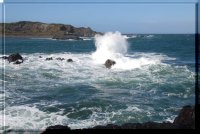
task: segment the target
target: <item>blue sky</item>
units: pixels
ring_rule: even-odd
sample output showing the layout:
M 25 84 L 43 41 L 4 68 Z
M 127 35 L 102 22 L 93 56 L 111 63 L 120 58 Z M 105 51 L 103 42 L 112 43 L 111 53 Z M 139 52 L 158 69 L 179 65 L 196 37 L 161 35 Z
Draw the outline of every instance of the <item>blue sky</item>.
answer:
M 94 30 L 102 32 L 115 31 L 119 31 L 123 33 L 195 33 L 195 5 L 192 3 L 172 3 L 174 4 L 166 3 L 161 2 L 171 2 L 166 0 L 153 0 L 160 3 L 131 3 L 133 4 L 127 3 L 128 4 L 122 3 L 118 4 L 114 3 L 97 3 L 83 4 L 79 3 L 71 4 L 67 3 L 63 4 L 56 3 L 52 4 L 44 3 L 43 4 L 39 3 L 29 3 L 23 4 L 9 3 L 5 4 L 6 14 L 5 18 L 6 22 L 14 22 L 23 20 L 30 21 L 37 21 L 49 23 L 58 23 L 69 24 L 73 25 L 77 27 L 90 27 Z M 30 0 L 8 0 L 5 2 L 15 2 L 19 1 L 24 2 L 24 1 L 29 2 Z M 194 2 L 196 1 L 190 0 L 175 0 L 178 2 Z M 31 0 L 36 2 L 41 0 Z M 55 2 L 55 0 L 47 0 Z M 73 2 L 79 1 L 78 0 L 74 0 Z M 64 0 L 57 0 L 62 1 Z

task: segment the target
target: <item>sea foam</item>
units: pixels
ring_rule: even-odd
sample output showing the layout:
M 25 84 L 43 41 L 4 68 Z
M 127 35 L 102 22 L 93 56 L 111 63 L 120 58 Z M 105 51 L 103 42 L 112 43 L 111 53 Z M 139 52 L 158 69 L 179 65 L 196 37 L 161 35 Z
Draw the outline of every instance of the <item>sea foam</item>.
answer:
M 156 64 L 160 63 L 162 59 L 152 59 L 147 57 L 133 58 L 128 57 L 127 54 L 129 46 L 126 36 L 123 35 L 119 32 L 109 32 L 102 35 L 96 35 L 95 38 L 95 42 L 96 50 L 92 55 L 92 59 L 93 59 L 95 63 L 102 64 L 104 64 L 107 59 L 111 59 L 117 62 L 116 63 L 113 68 L 118 69 L 128 70 L 137 68 L 141 68 L 143 66 L 152 64 Z

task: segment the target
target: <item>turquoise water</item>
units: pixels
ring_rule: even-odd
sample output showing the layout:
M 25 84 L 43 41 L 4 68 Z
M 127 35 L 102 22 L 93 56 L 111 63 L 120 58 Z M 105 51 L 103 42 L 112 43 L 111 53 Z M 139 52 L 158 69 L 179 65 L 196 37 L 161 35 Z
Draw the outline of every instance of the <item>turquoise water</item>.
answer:
M 195 68 L 195 52 L 194 35 L 137 35 L 127 39 L 128 44 L 128 51 L 124 56 L 127 60 L 126 64 L 121 64 L 117 62 L 116 68 L 106 69 L 103 64 L 97 64 L 91 56 L 96 50 L 94 38 L 89 38 L 82 41 L 68 41 L 54 40 L 46 38 L 21 38 L 7 37 L 5 51 L 7 55 L 18 52 L 26 59 L 23 64 L 17 65 L 1 60 L 1 70 L 5 66 L 5 80 L 1 78 L 1 81 L 5 82 L 5 89 L 1 93 L 0 103 L 3 107 L 4 95 L 5 92 L 5 124 L 7 129 L 44 129 L 48 126 L 58 124 L 67 125 L 73 129 L 86 128 L 98 125 L 104 125 L 110 123 L 120 124 L 127 123 L 140 123 L 150 121 L 162 122 L 163 121 L 173 121 L 182 106 L 187 105 L 193 105 L 195 102 L 194 72 Z M 66 60 L 62 61 L 55 60 L 49 61 L 44 61 L 48 57 L 55 59 L 59 57 L 67 59 L 71 58 L 75 61 L 69 64 Z M 3 118 L 3 109 L 0 114 Z M 132 67 L 123 67 L 128 65 Z

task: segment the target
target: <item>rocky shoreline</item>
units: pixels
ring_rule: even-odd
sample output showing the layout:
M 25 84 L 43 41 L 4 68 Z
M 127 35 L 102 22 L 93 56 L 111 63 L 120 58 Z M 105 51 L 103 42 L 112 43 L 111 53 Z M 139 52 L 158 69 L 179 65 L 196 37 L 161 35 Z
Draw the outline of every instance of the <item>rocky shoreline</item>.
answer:
M 18 21 L 20 22 L 8 23 L 0 23 L 0 31 L 4 31 L 2 32 L 0 32 L 0 36 L 4 36 L 2 35 L 5 31 L 5 36 L 8 37 L 46 37 L 54 39 L 63 40 L 71 39 L 76 40 L 83 40 L 79 37 L 94 37 L 95 34 L 102 34 L 102 33 L 94 31 L 89 27 L 85 28 L 86 27 L 75 27 L 71 25 L 61 24 L 55 24 L 53 23 L 49 24 L 40 22 L 24 21 Z M 4 30 L 4 26 L 5 24 L 5 28 Z
M 173 123 L 168 122 L 164 122 L 160 123 L 154 122 L 136 123 L 128 123 L 120 125 L 110 124 L 109 124 L 105 126 L 94 126 L 96 127 L 82 129 L 82 130 L 95 129 L 195 129 L 195 106 L 185 106 L 180 110 L 179 114 L 175 119 Z M 54 125 L 56 126 L 51 126 L 47 127 L 45 131 L 42 132 L 42 134 L 47 134 L 51 132 L 53 130 L 62 130 L 60 129 L 67 131 L 67 130 L 71 130 L 70 127 L 61 125 Z

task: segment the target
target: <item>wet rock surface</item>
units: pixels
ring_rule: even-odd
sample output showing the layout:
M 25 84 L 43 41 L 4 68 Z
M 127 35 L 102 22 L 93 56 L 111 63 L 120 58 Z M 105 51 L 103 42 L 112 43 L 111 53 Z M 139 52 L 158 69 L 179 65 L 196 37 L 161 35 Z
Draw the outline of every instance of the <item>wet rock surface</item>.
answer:
M 8 56 L 2 56 L 1 58 L 8 61 L 9 63 L 13 62 L 13 64 L 19 64 L 23 63 L 24 59 L 19 53 L 15 53 L 13 54 L 12 54 Z
M 186 128 L 189 127 L 194 128 L 195 124 L 195 107 L 193 106 L 194 107 L 190 106 L 184 106 L 177 117 L 175 119 L 173 123 L 175 125 L 177 125 L 182 126 Z
M 10 64 L 10 62 L 14 62 L 20 60 L 24 61 L 23 60 L 23 57 L 18 53 L 13 54 L 9 55 L 7 59 L 9 62 Z
M 104 65 L 106 66 L 106 68 L 110 69 L 112 66 L 116 64 L 117 63 L 113 60 L 109 59 L 107 59 Z
M 48 61 L 50 60 L 53 60 L 53 58 L 51 57 L 44 59 Z
M 67 62 L 73 62 L 73 60 L 71 59 L 67 59 Z

